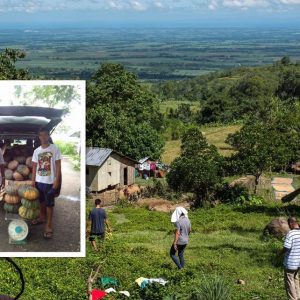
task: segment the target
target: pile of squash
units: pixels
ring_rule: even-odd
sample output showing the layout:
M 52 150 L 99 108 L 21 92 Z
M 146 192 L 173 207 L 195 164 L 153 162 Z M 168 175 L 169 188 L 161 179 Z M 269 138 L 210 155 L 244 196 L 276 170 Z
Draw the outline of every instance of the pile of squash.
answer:
M 21 201 L 21 199 L 18 193 L 18 187 L 13 185 L 9 185 L 5 187 L 4 201 L 5 201 L 4 205 L 4 209 L 6 212 L 13 213 L 18 213 Z
M 36 188 L 29 185 L 21 185 L 18 190 L 18 193 L 21 198 L 21 205 L 18 212 L 19 212 L 20 217 L 27 220 L 32 220 L 38 218 L 40 211 L 39 193 Z
M 34 187 L 25 184 L 18 187 L 15 185 L 9 185 L 5 187 L 5 191 L 4 200 L 5 201 L 4 208 L 5 211 L 11 213 L 19 213 L 20 217 L 27 220 L 31 220 L 36 219 L 39 215 L 40 211 L 39 194 L 38 190 Z
M 5 165 L 5 179 L 19 181 L 30 180 L 32 176 L 31 174 L 32 168 L 32 155 L 33 149 L 24 145 L 18 145 L 18 147 L 14 147 L 5 151 L 4 157 Z

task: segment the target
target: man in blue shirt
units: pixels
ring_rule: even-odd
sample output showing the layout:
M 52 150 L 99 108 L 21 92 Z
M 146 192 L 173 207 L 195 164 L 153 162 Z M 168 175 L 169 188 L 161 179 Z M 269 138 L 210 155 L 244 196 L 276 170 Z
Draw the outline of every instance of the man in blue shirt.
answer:
M 105 235 L 105 225 L 107 226 L 108 230 L 109 231 L 110 231 L 110 227 L 109 225 L 106 211 L 101 207 L 101 200 L 96 198 L 95 202 L 95 206 L 90 213 L 89 217 L 91 221 L 91 232 L 89 240 L 90 240 L 92 245 L 95 250 L 97 250 L 97 247 L 96 238 L 99 238 L 104 239 Z
M 300 230 L 298 222 L 296 217 L 291 217 L 288 219 L 288 223 L 291 230 L 288 233 L 285 238 L 284 246 L 283 250 L 284 254 L 284 272 L 285 286 L 288 299 L 293 300 L 300 300 L 300 292 L 298 272 L 300 265 Z

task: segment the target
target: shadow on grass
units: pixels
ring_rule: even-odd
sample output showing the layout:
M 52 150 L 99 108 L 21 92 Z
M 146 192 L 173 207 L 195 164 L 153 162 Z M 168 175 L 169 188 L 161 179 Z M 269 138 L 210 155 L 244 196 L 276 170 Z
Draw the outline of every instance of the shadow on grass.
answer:
M 234 211 L 244 213 L 260 213 L 275 217 L 278 216 L 300 215 L 300 206 L 293 204 L 288 204 L 290 205 L 281 206 L 281 205 L 277 207 L 275 206 L 256 205 L 246 206 L 237 207 L 233 208 Z

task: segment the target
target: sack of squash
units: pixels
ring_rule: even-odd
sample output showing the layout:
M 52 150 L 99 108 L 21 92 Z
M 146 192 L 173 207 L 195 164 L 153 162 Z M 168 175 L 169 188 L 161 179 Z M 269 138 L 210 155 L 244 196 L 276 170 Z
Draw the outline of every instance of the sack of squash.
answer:
M 18 188 L 13 185 L 9 185 L 5 187 L 4 191 L 5 193 L 3 198 L 5 202 L 3 207 L 6 212 L 11 213 L 18 213 L 20 205 L 21 199 L 18 193 Z
M 35 219 L 39 216 L 40 210 L 40 205 L 38 197 L 39 197 L 39 193 L 37 189 L 36 188 L 29 185 L 21 185 L 18 189 L 18 196 L 20 197 L 22 206 L 21 204 L 18 211 L 21 218 L 28 220 L 32 220 Z

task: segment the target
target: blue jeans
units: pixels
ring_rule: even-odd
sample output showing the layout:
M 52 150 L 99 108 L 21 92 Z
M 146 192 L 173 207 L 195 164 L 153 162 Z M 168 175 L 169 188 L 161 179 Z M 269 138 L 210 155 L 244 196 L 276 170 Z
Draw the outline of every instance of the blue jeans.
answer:
M 172 259 L 178 268 L 179 269 L 185 268 L 184 267 L 184 263 L 185 265 L 184 258 L 184 251 L 187 245 L 177 245 L 177 251 L 175 249 L 173 244 L 170 250 L 170 255 Z M 178 251 L 178 257 L 176 256 L 176 252 Z M 178 258 L 179 256 L 179 260 Z

